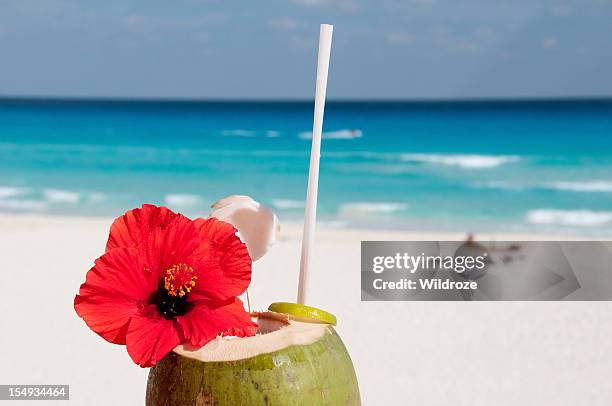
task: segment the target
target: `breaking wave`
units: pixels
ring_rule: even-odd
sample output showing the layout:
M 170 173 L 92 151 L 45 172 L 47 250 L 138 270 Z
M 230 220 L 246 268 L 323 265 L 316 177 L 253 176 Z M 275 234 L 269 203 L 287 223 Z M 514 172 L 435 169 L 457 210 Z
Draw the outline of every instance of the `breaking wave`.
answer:
M 203 201 L 203 200 L 200 196 L 192 194 L 167 194 L 164 198 L 165 203 L 171 206 L 189 207 L 194 206 L 200 205 Z
M 302 209 L 305 207 L 305 202 L 301 200 L 283 199 L 273 199 L 272 201 L 272 205 L 276 208 L 281 210 Z
M 329 132 L 325 132 L 321 135 L 323 139 L 340 139 L 347 140 L 359 138 L 363 137 L 363 132 L 358 129 L 343 129 L 336 131 Z M 312 132 L 303 132 L 299 134 L 299 138 L 304 139 L 312 139 Z
M 509 163 L 514 163 L 520 161 L 520 157 L 513 155 L 488 155 L 466 154 L 426 154 L 417 153 L 413 154 L 401 154 L 400 160 L 407 162 L 419 162 L 433 164 L 437 164 L 449 166 L 456 166 L 469 169 L 481 169 L 492 168 Z
M 577 182 L 556 182 L 548 184 L 549 188 L 566 191 L 581 192 L 612 192 L 612 182 L 608 181 L 587 181 L 581 182 L 575 181 Z
M 241 129 L 235 129 L 233 130 L 225 130 L 220 133 L 224 136 L 243 137 L 252 137 L 256 135 L 257 134 L 253 131 Z
M 47 208 L 47 204 L 43 201 L 38 200 L 22 199 L 12 199 L 10 200 L 0 200 L 0 209 L 5 210 L 11 211 L 28 212 L 38 212 L 43 211 Z
M 53 203 L 78 203 L 81 197 L 79 193 L 58 189 L 43 189 L 43 195 L 46 201 Z
M 612 212 L 608 211 L 574 210 L 540 209 L 536 209 L 528 212 L 526 216 L 526 221 L 531 224 L 540 225 L 558 225 L 567 226 L 590 227 L 606 225 L 612 223 Z
M 550 190 L 574 192 L 595 193 L 599 193 L 612 192 L 612 182 L 604 181 L 562 181 L 543 183 L 526 183 L 502 181 L 491 181 L 487 182 L 472 183 L 472 187 L 483 188 L 487 188 L 505 190 L 515 190 L 513 191 L 540 189 L 545 190 Z
M 14 187 L 4 186 L 0 186 L 0 199 L 8 198 L 11 197 L 15 197 L 29 192 L 29 189 L 25 188 Z
M 490 181 L 486 182 L 476 182 L 470 186 L 478 188 L 495 189 L 517 191 L 525 190 L 532 188 L 528 185 L 519 183 L 503 181 Z
M 339 214 L 344 216 L 354 214 L 390 214 L 406 210 L 409 206 L 405 203 L 383 202 L 351 202 L 340 206 Z
M 273 130 L 269 130 L 264 134 L 269 138 L 276 138 L 280 137 L 281 133 L 279 131 Z

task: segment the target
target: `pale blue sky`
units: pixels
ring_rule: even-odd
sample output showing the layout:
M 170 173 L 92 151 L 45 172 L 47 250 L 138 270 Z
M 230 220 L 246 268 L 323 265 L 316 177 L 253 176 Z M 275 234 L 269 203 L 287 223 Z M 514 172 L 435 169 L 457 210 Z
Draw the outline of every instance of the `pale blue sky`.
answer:
M 72 0 L 0 0 L 0 95 L 71 96 L 90 97 L 235 98 L 312 98 L 319 22 L 335 24 L 334 42 L 328 94 L 330 98 L 382 98 L 386 99 L 599 96 L 612 96 L 612 0 L 295 0 L 291 1 L 141 0 L 76 1 Z

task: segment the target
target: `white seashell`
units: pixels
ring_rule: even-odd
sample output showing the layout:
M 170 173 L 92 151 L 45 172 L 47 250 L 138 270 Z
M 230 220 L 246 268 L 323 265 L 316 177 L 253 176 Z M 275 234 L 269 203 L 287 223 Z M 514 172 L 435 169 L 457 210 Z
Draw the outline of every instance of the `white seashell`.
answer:
M 252 260 L 255 261 L 262 257 L 277 240 L 277 236 L 280 231 L 280 224 L 277 217 L 270 208 L 262 205 L 248 196 L 240 195 L 232 195 L 219 200 L 211 206 L 213 209 L 210 216 L 229 223 L 233 225 L 238 231 L 237 235 L 246 245 Z

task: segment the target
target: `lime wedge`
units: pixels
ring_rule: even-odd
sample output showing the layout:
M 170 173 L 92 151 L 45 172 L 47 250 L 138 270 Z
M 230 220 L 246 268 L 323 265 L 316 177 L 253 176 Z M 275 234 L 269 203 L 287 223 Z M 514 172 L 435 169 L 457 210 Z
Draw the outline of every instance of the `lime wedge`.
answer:
M 275 302 L 269 306 L 268 310 L 274 312 L 288 315 L 290 319 L 298 321 L 322 323 L 336 325 L 336 317 L 332 314 L 317 308 L 300 304 L 285 302 Z

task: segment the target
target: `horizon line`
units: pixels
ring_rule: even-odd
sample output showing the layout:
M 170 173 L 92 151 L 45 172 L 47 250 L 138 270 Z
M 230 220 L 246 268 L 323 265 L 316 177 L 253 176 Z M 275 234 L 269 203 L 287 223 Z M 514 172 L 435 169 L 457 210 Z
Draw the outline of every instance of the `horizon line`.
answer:
M 313 103 L 315 99 L 307 98 L 187 98 L 140 97 L 106 96 L 42 96 L 20 95 L 0 95 L 0 102 L 68 102 L 117 103 L 224 103 Z M 500 103 L 533 102 L 605 102 L 612 101 L 612 95 L 607 96 L 554 96 L 488 97 L 408 98 L 365 98 L 361 99 L 351 98 L 328 98 L 325 103 L 448 103 Z

